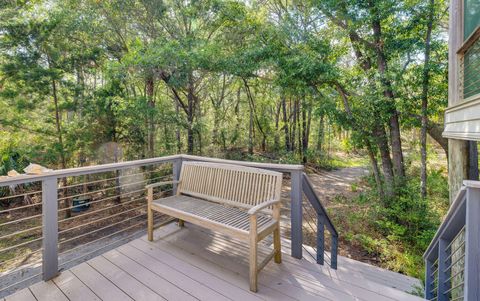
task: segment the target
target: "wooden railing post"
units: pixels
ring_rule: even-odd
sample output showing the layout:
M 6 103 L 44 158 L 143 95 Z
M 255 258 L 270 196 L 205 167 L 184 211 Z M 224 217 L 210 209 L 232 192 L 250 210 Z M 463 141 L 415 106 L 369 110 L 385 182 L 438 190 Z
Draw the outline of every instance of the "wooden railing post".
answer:
M 440 237 L 438 247 L 438 276 L 437 299 L 439 301 L 448 301 L 448 296 L 444 293 L 448 290 L 447 285 L 445 282 L 448 278 L 448 271 L 446 270 L 448 267 L 446 260 L 448 256 L 447 249 L 448 243 L 450 242 Z
M 182 163 L 182 159 L 180 158 L 178 159 L 176 159 L 173 163 L 173 180 L 177 181 L 179 180 Z M 177 184 L 173 184 L 173 195 L 175 195 L 177 191 Z
M 317 252 L 316 259 L 317 263 L 323 265 L 324 263 L 324 244 L 325 242 L 324 237 L 325 225 L 324 216 L 320 214 L 317 214 Z
M 480 300 L 480 225 L 479 221 L 480 217 L 480 189 L 470 187 L 467 191 L 466 216 L 465 233 L 465 245 L 464 278 L 464 300 Z
M 42 262 L 43 280 L 50 280 L 58 274 L 58 202 L 57 181 L 57 177 L 50 177 L 42 180 L 42 218 L 43 240 L 43 248 L 42 252 L 43 258 Z
M 302 210 L 302 170 L 291 172 L 291 256 L 298 259 L 302 258 L 303 237 L 302 230 L 303 215 Z

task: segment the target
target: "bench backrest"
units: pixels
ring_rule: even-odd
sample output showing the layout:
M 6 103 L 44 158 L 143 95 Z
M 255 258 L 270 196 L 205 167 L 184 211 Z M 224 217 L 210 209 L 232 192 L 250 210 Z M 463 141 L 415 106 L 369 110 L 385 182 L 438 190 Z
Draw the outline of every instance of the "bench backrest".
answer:
M 210 201 L 223 203 L 237 207 L 250 208 L 266 201 L 275 200 L 279 200 L 280 198 L 282 183 L 282 174 L 280 173 L 256 168 L 245 167 L 237 165 L 210 163 L 204 162 L 189 161 L 183 162 L 180 177 L 180 183 L 178 187 L 177 193 L 201 198 Z

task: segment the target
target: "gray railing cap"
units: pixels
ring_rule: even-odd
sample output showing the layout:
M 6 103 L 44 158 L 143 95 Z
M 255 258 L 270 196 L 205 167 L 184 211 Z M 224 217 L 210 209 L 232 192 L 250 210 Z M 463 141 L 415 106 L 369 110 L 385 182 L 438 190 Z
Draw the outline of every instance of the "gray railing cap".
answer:
M 474 187 L 469 185 L 465 185 L 466 180 L 463 186 L 457 194 L 445 217 L 442 222 L 429 245 L 427 249 L 423 255 L 423 258 L 426 259 L 430 253 L 434 248 L 436 243 L 443 232 L 444 232 L 445 228 L 457 209 L 462 203 L 466 197 L 466 193 L 467 187 Z M 480 188 L 480 183 L 476 186 Z M 470 182 L 475 182 L 473 181 L 467 181 Z
M 138 160 L 136 160 L 105 164 L 56 170 L 42 174 L 36 175 L 31 175 L 25 174 L 0 180 L 0 186 L 16 185 L 18 184 L 36 182 L 47 178 L 54 177 L 59 178 L 71 176 L 77 176 L 86 174 L 97 173 L 138 166 L 171 162 L 179 159 L 205 161 L 208 162 L 214 162 L 247 166 L 280 171 L 285 172 L 301 171 L 304 169 L 303 165 L 279 164 L 229 160 L 214 158 L 181 154 L 175 155 Z
M 304 165 L 289 164 L 267 163 L 257 162 L 245 161 L 231 160 L 215 158 L 198 156 L 190 155 L 181 155 L 182 159 L 191 160 L 195 160 L 209 162 L 214 162 L 226 164 L 230 164 L 246 166 L 267 169 L 271 169 L 283 171 L 304 171 Z

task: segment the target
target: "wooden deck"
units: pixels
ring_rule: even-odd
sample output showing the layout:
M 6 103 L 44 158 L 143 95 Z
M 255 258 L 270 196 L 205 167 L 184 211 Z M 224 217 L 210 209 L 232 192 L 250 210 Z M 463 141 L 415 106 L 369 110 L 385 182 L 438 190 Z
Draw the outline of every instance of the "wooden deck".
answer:
M 259 293 L 249 292 L 248 271 L 248 248 L 243 243 L 220 234 L 214 233 L 190 224 L 181 229 L 174 224 L 170 224 L 160 229 L 155 230 L 155 241 L 151 243 L 146 240 L 146 236 L 128 243 L 63 272 L 51 281 L 37 283 L 6 298 L 6 300 L 46 300 L 50 301 L 61 300 L 213 300 L 334 300 L 342 301 L 351 300 L 423 300 L 406 293 L 401 290 L 413 290 L 412 286 L 418 284 L 418 280 L 374 267 L 345 258 L 339 257 L 337 270 L 315 264 L 306 259 L 298 260 L 288 256 L 288 245 L 284 245 L 283 263 L 279 265 L 271 261 L 259 275 Z M 269 251 L 267 246 L 260 250 L 260 258 Z

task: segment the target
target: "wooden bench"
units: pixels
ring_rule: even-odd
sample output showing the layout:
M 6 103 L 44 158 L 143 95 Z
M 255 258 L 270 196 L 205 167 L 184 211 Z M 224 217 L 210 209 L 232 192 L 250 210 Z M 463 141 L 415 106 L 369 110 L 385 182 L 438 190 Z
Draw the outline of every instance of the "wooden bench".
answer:
M 148 193 L 148 240 L 153 241 L 153 210 L 179 219 L 179 225 L 182 226 L 185 221 L 241 239 L 248 243 L 250 248 L 249 268 L 250 272 L 250 291 L 257 292 L 257 280 L 259 271 L 273 258 L 276 263 L 281 263 L 280 224 L 280 199 L 282 180 L 282 174 L 275 172 L 254 168 L 231 165 L 201 162 L 183 162 L 179 181 L 160 182 L 146 186 Z M 257 252 L 257 243 L 273 232 L 274 250 L 258 265 Z M 170 184 L 178 184 L 176 195 L 154 200 L 153 195 L 153 188 Z

